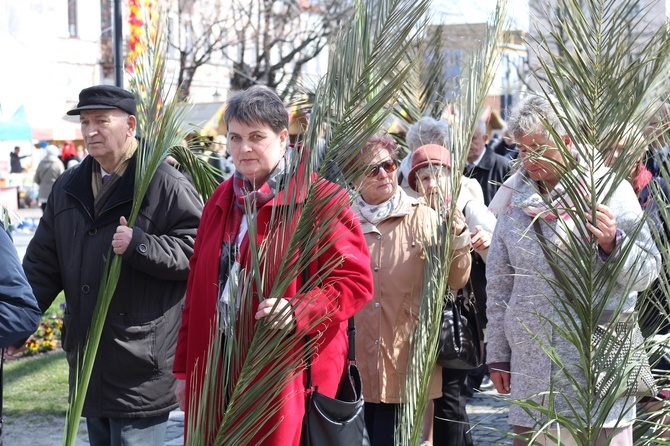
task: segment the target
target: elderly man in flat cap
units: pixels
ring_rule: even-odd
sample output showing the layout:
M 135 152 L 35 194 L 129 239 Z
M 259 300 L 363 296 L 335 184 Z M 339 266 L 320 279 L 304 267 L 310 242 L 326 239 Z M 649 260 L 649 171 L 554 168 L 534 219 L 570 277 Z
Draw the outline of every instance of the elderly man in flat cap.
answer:
M 151 182 L 134 227 L 128 227 L 126 221 L 132 206 L 136 165 L 136 102 L 132 93 L 118 87 L 103 85 L 82 89 L 77 107 L 69 111 L 69 115 L 80 115 L 81 129 L 90 156 L 59 177 L 48 200 L 45 211 L 26 253 L 23 265 L 42 312 L 46 310 L 61 291 L 65 292 L 66 305 L 62 344 L 69 362 L 71 391 L 89 331 L 107 256 L 112 252 L 122 256 L 122 268 L 117 288 L 110 305 L 83 410 L 91 445 L 163 445 L 169 412 L 176 407 L 172 366 L 183 298 L 189 272 L 189 262 L 202 209 L 201 201 L 190 183 L 176 170 L 165 163 L 161 164 Z

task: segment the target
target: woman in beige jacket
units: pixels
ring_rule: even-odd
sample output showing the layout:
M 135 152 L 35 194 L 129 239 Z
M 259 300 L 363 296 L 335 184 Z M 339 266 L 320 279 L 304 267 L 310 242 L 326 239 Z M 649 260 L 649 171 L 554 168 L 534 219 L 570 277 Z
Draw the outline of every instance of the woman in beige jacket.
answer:
M 372 446 L 393 445 L 399 405 L 405 401 L 404 385 L 411 345 L 410 338 L 418 323 L 424 280 L 425 259 L 424 247 L 434 236 L 430 228 L 436 229 L 440 219 L 433 209 L 408 196 L 397 184 L 397 145 L 390 136 L 374 136 L 361 150 L 361 159 L 366 161 L 367 168 L 354 186 L 358 194 L 351 208 L 358 214 L 370 253 L 374 285 L 373 299 L 356 315 L 356 348 L 358 363 L 362 376 L 365 402 L 365 419 Z M 449 273 L 448 286 L 457 290 L 465 285 L 470 271 L 470 232 L 461 217 L 454 225 L 455 240 L 451 243 L 455 250 Z M 441 397 L 441 368 L 436 366 L 431 378 L 429 393 L 431 399 Z

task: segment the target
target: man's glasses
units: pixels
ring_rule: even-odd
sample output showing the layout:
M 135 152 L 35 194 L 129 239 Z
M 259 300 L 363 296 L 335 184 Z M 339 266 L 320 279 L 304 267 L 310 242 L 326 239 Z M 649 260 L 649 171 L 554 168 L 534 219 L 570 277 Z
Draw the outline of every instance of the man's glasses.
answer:
M 365 174 L 365 176 L 369 178 L 373 178 L 377 177 L 382 167 L 386 173 L 390 174 L 395 171 L 396 171 L 398 166 L 394 160 L 386 160 L 384 162 L 369 166 Z

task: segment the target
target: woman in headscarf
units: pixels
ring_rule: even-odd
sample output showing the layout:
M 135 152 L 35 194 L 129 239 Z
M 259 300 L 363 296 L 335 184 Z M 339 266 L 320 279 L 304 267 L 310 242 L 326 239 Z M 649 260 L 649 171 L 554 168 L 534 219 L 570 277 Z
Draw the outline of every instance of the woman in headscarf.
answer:
M 431 420 L 434 426 L 433 441 L 434 445 L 473 446 L 466 409 L 467 397 L 466 381 L 469 370 L 442 368 L 442 395 L 434 401 L 434 415 Z M 433 143 L 418 148 L 411 154 L 411 169 L 408 175 L 408 185 L 436 211 L 444 213 L 446 219 L 452 198 L 452 185 L 451 154 L 447 148 Z M 496 222 L 495 216 L 486 208 L 482 197 L 475 197 L 467 187 L 461 187 L 456 203 L 454 221 L 456 225 L 464 219 L 471 232 L 471 242 L 473 251 L 479 254 L 479 261 L 485 262 Z M 475 292 L 481 327 L 485 327 L 485 315 L 486 301 L 479 302 L 480 296 Z M 477 278 L 471 276 L 467 285 L 459 292 L 466 293 L 474 292 Z

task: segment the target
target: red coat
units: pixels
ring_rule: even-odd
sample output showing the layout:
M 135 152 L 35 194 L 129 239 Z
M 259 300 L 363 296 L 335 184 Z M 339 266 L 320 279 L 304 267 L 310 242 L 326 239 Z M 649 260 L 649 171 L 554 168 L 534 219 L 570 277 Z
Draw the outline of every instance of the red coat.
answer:
M 339 208 L 330 236 L 329 248 L 319 256 L 318 262 L 310 262 L 310 275 L 314 275 L 329 259 L 342 259 L 331 273 L 322 289 L 311 290 L 307 299 L 294 299 L 307 316 L 296 321 L 298 331 L 323 315 L 324 311 L 333 312 L 327 327 L 321 324 L 311 333 L 322 332 L 322 341 L 312 367 L 313 381 L 321 393 L 334 397 L 345 368 L 348 345 L 346 330 L 348 319 L 363 307 L 372 297 L 372 276 L 367 245 L 357 219 L 348 206 L 348 197 L 344 191 L 340 191 L 336 200 L 331 200 L 328 209 Z M 192 375 L 196 361 L 203 362 L 207 352 L 211 322 L 215 316 L 218 296 L 218 278 L 224 223 L 227 219 L 234 196 L 232 178 L 220 185 L 205 207 L 196 239 L 195 250 L 190 262 L 191 269 L 174 364 L 175 377 L 187 380 L 187 389 L 191 388 Z M 278 413 L 266 426 L 279 425 L 262 444 L 282 446 L 299 446 L 302 422 L 305 406 L 305 377 L 303 372 L 282 390 L 281 398 L 287 399 Z M 273 207 L 284 203 L 292 194 L 280 191 L 274 199 L 259 209 L 257 217 L 258 247 L 265 239 L 276 243 L 276 233 L 268 228 Z M 303 281 L 302 277 L 297 277 L 288 288 L 285 297 L 295 296 Z M 322 181 L 317 184 L 317 193 L 333 193 L 335 185 Z M 247 252 L 248 235 L 242 243 L 241 252 Z M 297 196 L 297 201 L 304 200 L 304 191 Z M 269 430 L 260 426 L 259 436 Z M 240 259 L 242 264 L 250 260 Z

